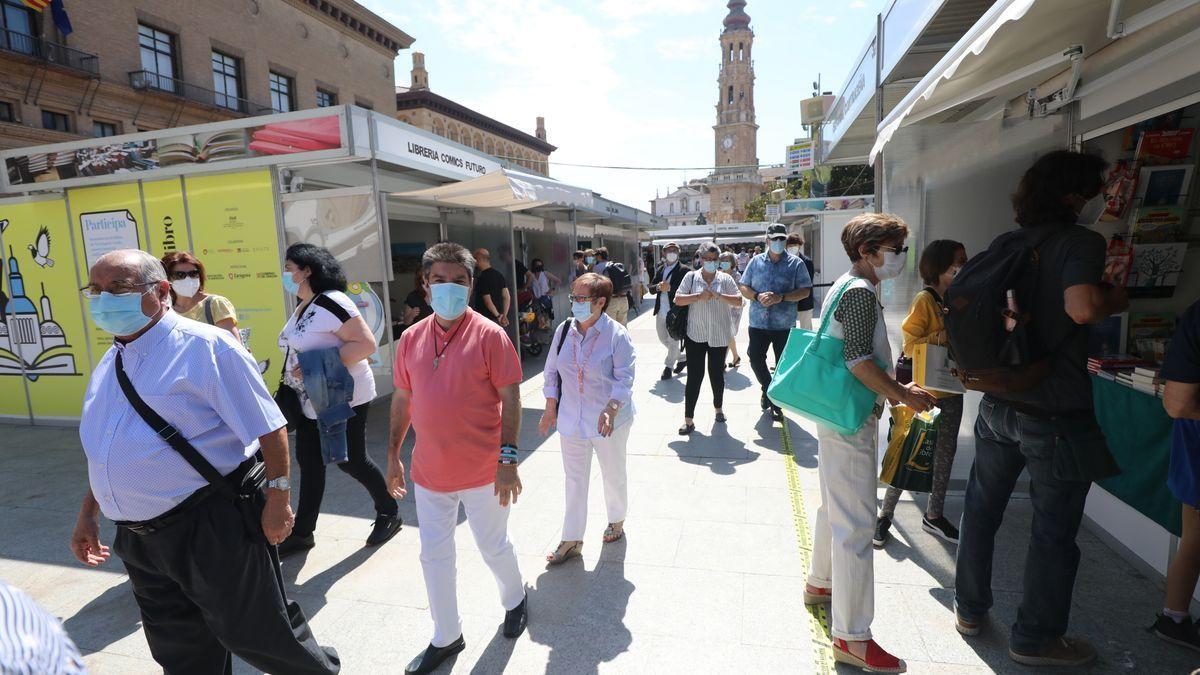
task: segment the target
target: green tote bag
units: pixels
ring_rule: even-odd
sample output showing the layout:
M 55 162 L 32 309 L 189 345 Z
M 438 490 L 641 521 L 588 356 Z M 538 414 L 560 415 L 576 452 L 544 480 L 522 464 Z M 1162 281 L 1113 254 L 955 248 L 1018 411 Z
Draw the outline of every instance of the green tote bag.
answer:
M 830 301 L 823 310 L 821 324 L 816 332 L 793 328 L 767 391 L 769 398 L 778 406 L 845 435 L 856 433 L 874 409 L 878 395 L 858 380 L 846 366 L 844 358 L 844 341 L 827 334 L 828 326 L 842 295 L 853 280 L 852 278 L 836 289 Z

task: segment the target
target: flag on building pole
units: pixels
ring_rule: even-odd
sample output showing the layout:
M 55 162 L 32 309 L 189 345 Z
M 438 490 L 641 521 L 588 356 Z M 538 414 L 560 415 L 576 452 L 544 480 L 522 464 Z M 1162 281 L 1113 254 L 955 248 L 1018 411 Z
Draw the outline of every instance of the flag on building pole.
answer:
M 25 5 L 35 11 L 40 12 L 49 7 L 55 24 L 63 36 L 69 35 L 73 30 L 70 21 L 63 4 L 63 0 L 22 0 Z

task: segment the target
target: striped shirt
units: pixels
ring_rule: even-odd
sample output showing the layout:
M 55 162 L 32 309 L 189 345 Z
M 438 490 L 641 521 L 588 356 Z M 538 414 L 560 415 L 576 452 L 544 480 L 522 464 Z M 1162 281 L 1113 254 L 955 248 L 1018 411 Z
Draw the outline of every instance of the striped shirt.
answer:
M 115 343 L 102 357 L 93 372 L 85 394 L 79 433 L 88 464 L 90 486 L 103 514 L 112 520 L 139 521 L 155 518 L 169 510 L 208 482 L 139 417 L 120 388 L 115 372 L 115 355 L 121 351 L 125 369 L 135 390 L 146 403 L 184 436 L 224 476 L 257 451 L 259 437 L 285 426 L 285 420 L 265 386 L 252 356 L 235 342 L 230 332 L 183 318 L 169 310 L 151 329 L 128 344 Z
M 731 305 L 722 298 L 697 301 L 688 305 L 688 318 L 687 337 L 694 342 L 706 343 L 711 347 L 723 347 L 728 345 L 734 334 L 734 327 Z M 708 288 L 721 295 L 739 295 L 736 283 L 730 275 L 720 271 L 716 272 L 711 283 L 705 282 L 701 271 L 695 270 L 688 273 L 681 283 L 677 294 L 692 295 L 702 292 Z
M 80 653 L 58 620 L 48 614 L 27 595 L 19 589 L 0 581 L 0 673 L 7 675 L 71 675 L 87 673 Z

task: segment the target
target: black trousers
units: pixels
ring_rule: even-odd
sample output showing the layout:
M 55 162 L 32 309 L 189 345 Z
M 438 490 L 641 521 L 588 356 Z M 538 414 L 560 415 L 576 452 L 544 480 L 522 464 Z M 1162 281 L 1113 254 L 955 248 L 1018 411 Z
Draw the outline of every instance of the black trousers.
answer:
M 689 338 L 685 340 L 687 374 L 685 390 L 685 418 L 692 419 L 705 376 L 706 361 L 712 391 L 714 408 L 721 408 L 723 404 L 725 361 L 727 347 L 714 347 L 705 343 L 695 342 Z
M 300 488 L 298 508 L 293 533 L 306 537 L 314 532 L 325 488 L 326 476 L 326 465 L 321 453 L 319 428 L 316 421 L 304 417 L 296 426 L 296 455 L 300 470 Z M 384 475 L 367 453 L 365 434 L 369 404 L 363 404 L 353 408 L 355 415 L 347 421 L 348 461 L 338 464 L 338 468 L 351 476 L 366 488 L 374 502 L 376 511 L 379 515 L 395 515 L 398 511 L 398 503 L 388 492 Z
M 774 351 L 776 365 L 778 364 L 790 333 L 789 329 L 777 330 L 768 330 L 749 327 L 749 345 L 747 349 L 748 358 L 752 369 L 765 395 L 771 380 L 771 373 L 767 365 L 767 351 L 769 347 Z
M 287 601 L 278 565 L 261 534 L 255 539 L 247 533 L 241 513 L 229 499 L 216 493 L 196 505 L 170 526 L 143 536 L 119 525 L 113 548 L 124 563 L 141 613 L 145 634 L 153 657 L 168 675 L 213 675 L 232 672 L 231 651 L 257 669 L 270 673 L 338 673 L 341 664 L 335 651 L 320 647 L 311 633 L 304 615 L 297 603 Z

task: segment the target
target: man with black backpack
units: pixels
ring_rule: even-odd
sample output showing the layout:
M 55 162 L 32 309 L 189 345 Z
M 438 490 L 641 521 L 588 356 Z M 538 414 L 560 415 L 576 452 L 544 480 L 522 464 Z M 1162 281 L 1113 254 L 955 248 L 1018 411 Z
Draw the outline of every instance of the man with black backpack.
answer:
M 594 271 L 601 273 L 608 277 L 613 285 L 613 293 L 608 305 L 605 309 L 605 313 L 622 325 L 627 325 L 628 311 L 631 305 L 629 296 L 632 288 L 632 279 L 624 265 L 618 262 L 610 262 L 608 249 L 604 246 L 595 250 L 597 261 Z
M 976 455 L 966 492 L 956 570 L 956 628 L 968 637 L 980 633 L 992 604 L 991 576 L 996 534 L 1014 486 L 1023 471 L 1028 469 L 1033 515 L 1022 599 L 1010 636 L 1010 657 L 1021 664 L 1039 666 L 1078 666 L 1095 659 L 1096 651 L 1083 640 L 1065 638 L 1080 553 L 1075 541 L 1091 482 L 1120 473 L 1096 420 L 1087 367 L 1087 327 L 1127 308 L 1126 289 L 1109 284 L 1103 236 L 1090 229 L 1104 212 L 1103 173 L 1107 163 L 1097 156 L 1059 150 L 1041 157 L 1025 174 L 1012 200 L 1020 229 L 997 237 L 987 251 L 968 261 L 946 292 L 946 325 L 959 376 L 968 388 L 985 392 L 975 425 Z

